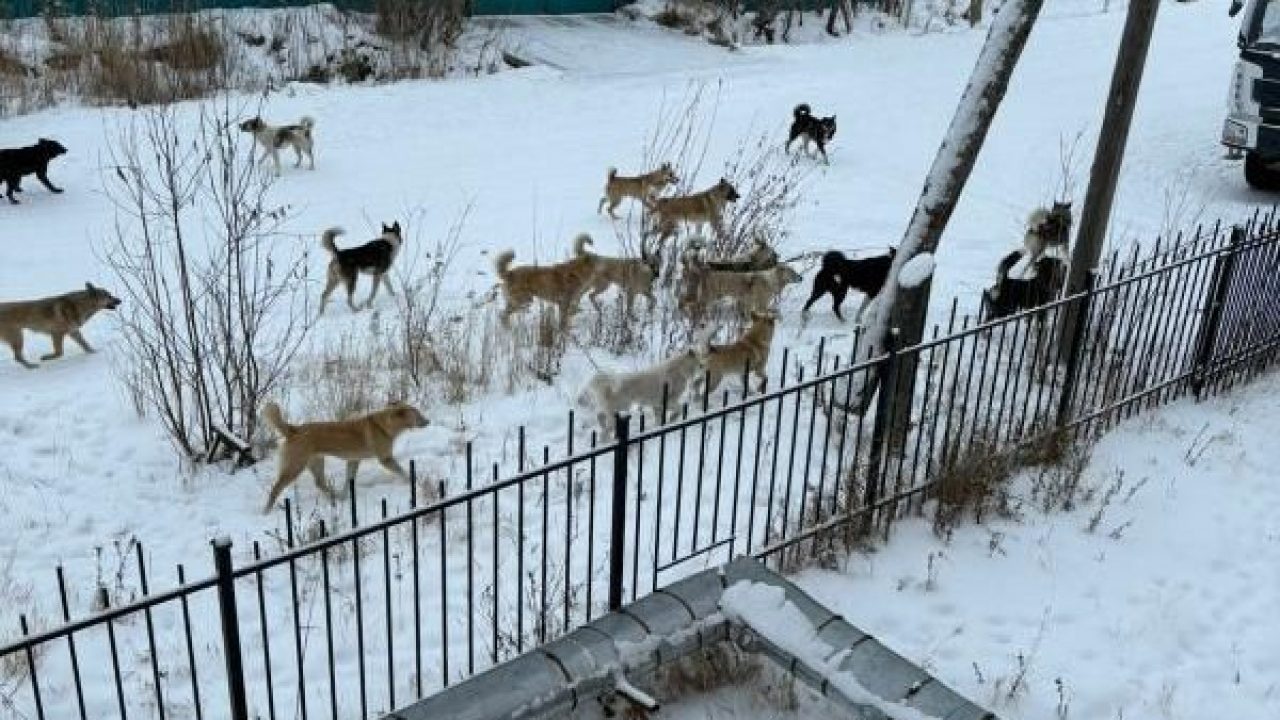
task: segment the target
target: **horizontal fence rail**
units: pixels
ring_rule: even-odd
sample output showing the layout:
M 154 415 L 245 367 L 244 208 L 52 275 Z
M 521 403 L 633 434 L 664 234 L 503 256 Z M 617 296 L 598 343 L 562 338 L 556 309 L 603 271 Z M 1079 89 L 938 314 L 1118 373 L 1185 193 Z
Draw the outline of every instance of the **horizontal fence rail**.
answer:
M 422 497 L 415 477 L 407 510 L 394 514 L 384 500 L 373 517 L 361 517 L 353 484 L 343 519 L 305 517 L 286 500 L 276 552 L 219 541 L 210 548 L 214 575 L 192 582 L 178 565 L 173 589 L 152 592 L 142 545 L 133 546 L 140 596 L 125 602 L 105 586 L 89 602 L 94 614 L 76 620 L 63 572 L 56 572 L 61 624 L 53 626 L 18 617 L 16 639 L 0 647 L 0 707 L 18 718 L 373 718 L 573 630 L 598 615 L 702 568 L 749 553 L 787 570 L 871 536 L 887 536 L 896 519 L 931 508 L 936 522 L 944 518 L 974 462 L 1012 452 L 1034 453 L 1053 438 L 1093 436 L 1136 413 L 1194 392 L 1199 398 L 1221 392 L 1271 366 L 1280 350 L 1280 237 L 1274 211 L 1234 228 L 1213 227 L 1125 257 L 1115 255 L 1093 273 L 1086 291 L 994 321 L 964 316 L 956 302 L 920 343 L 873 357 L 854 357 L 859 337 L 842 353 L 822 342 L 812 366 L 786 376 L 791 358 L 783 351 L 781 376 L 749 389 L 746 374 L 685 403 L 670 397 L 657 417 L 619 417 L 614 438 L 576 437 L 572 414 L 561 460 L 544 444 L 537 467 L 525 467 L 534 449 L 519 431 L 516 472 L 505 478 L 497 465 L 481 467 L 468 445 L 460 492 Z

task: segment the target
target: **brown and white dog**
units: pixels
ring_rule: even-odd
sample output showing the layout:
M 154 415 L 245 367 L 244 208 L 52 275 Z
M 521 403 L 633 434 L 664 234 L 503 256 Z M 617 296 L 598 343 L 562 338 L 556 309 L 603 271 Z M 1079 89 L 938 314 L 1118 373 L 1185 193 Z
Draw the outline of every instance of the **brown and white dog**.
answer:
M 678 182 L 678 178 L 670 162 L 663 164 L 655 170 L 638 176 L 618 176 L 616 168 L 609 168 L 607 176 L 604 194 L 599 204 L 597 212 L 604 210 L 607 203 L 609 216 L 616 219 L 615 208 L 627 197 L 643 202 L 653 197 L 667 187 Z
M 281 172 L 279 151 L 287 146 L 292 147 L 296 157 L 295 167 L 301 167 L 303 155 L 307 156 L 310 170 L 315 170 L 313 150 L 314 146 L 312 131 L 314 127 L 314 119 L 304 115 L 295 125 L 274 126 L 267 123 L 260 117 L 254 117 L 239 124 L 241 131 L 251 133 L 258 144 L 263 148 L 264 152 L 259 164 L 264 163 L 269 159 L 273 161 L 276 174 Z
M 598 297 L 612 286 L 617 286 L 624 296 L 626 309 L 629 314 L 637 296 L 645 296 L 648 310 L 653 308 L 656 301 L 653 291 L 653 285 L 658 276 L 658 259 L 641 251 L 641 258 L 601 256 L 586 250 L 585 246 L 593 244 L 588 235 L 585 242 L 575 246 L 575 257 L 586 260 L 590 263 L 589 299 L 597 311 L 601 310 Z
M 514 250 L 506 250 L 495 257 L 495 271 L 500 279 L 505 305 L 501 318 L 504 325 L 509 324 L 510 316 L 527 308 L 536 298 L 557 306 L 561 325 L 566 326 L 577 310 L 580 301 L 592 279 L 594 264 L 585 253 L 585 246 L 591 242 L 590 235 L 580 234 L 575 240 L 573 257 L 567 261 L 545 266 L 527 266 L 512 268 L 515 256 Z
M 787 264 L 780 264 L 768 270 L 745 272 L 724 271 L 712 270 L 700 265 L 691 266 L 685 289 L 680 300 L 680 308 L 688 314 L 706 310 L 716 303 L 727 300 L 733 302 L 742 313 L 763 312 L 771 309 L 786 286 L 802 281 L 802 276 Z
M 681 225 L 710 225 L 718 235 L 721 231 L 724 211 L 727 205 L 741 199 L 738 191 L 727 179 L 721 178 L 717 184 L 706 190 L 690 195 L 651 199 L 647 201 L 649 209 L 654 213 L 659 243 L 676 234 Z
M 743 379 L 748 372 L 758 379 L 758 386 L 762 391 L 765 378 L 765 372 L 779 315 L 773 311 L 753 312 L 749 313 L 753 323 L 735 342 L 725 345 L 713 345 L 709 347 L 706 365 L 710 384 L 706 391 L 714 393 L 725 380 Z
M 406 431 L 427 426 L 429 421 L 417 408 L 403 403 L 393 403 L 381 410 L 346 420 L 306 423 L 295 425 L 288 423 L 275 403 L 267 403 L 262 410 L 262 417 L 278 434 L 282 441 L 279 448 L 277 478 L 269 493 L 264 512 L 269 512 L 280 495 L 305 469 L 309 469 L 318 488 L 331 498 L 336 497 L 336 493 L 325 477 L 325 457 L 334 457 L 346 461 L 348 483 L 354 480 L 360 461 L 375 460 L 390 472 L 407 481 L 410 477 L 394 458 L 393 447 L 397 438 Z

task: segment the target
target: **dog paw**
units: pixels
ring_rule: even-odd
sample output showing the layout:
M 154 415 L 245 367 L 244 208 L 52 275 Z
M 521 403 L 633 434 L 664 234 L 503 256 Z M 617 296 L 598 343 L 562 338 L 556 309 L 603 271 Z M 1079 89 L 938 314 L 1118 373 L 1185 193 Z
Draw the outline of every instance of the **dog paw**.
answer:
M 64 193 L 64 189 L 60 188 L 50 188 L 50 191 L 56 194 L 60 194 Z

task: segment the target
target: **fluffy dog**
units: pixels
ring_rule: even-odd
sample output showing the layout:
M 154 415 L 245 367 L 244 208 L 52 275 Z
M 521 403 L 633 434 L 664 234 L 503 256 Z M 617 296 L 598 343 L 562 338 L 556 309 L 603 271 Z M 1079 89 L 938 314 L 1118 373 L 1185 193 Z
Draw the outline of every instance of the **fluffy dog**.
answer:
M 322 244 L 331 256 L 327 274 L 327 284 L 322 294 L 319 313 L 323 313 L 332 292 L 341 284 L 345 286 L 349 307 L 354 312 L 359 309 L 355 304 L 353 298 L 359 274 L 372 275 L 373 283 L 370 295 L 365 304 L 366 308 L 371 307 L 380 286 L 385 282 L 389 293 L 395 294 L 390 283 L 385 277 L 403 245 L 403 239 L 401 227 L 398 221 L 389 226 L 383 224 L 380 237 L 355 248 L 339 249 L 336 245 L 335 239 L 344 232 L 341 228 L 330 228 L 322 233 Z
M 579 407 L 589 411 L 594 409 L 600 428 L 608 430 L 615 415 L 638 407 L 649 410 L 664 424 L 668 417 L 660 417 L 665 398 L 669 416 L 680 404 L 680 400 L 696 379 L 705 373 L 707 353 L 705 347 L 698 346 L 687 349 L 664 361 L 644 370 L 627 373 L 598 372 L 587 384 L 576 401 Z
M 558 307 L 561 326 L 567 326 L 591 280 L 595 266 L 592 260 L 585 251 L 585 246 L 591 242 L 590 235 L 580 234 L 574 241 L 574 257 L 567 261 L 547 266 L 528 266 L 512 268 L 515 256 L 514 250 L 504 251 L 495 258 L 495 270 L 500 279 L 505 302 L 501 318 L 504 325 L 508 324 L 511 315 L 528 307 L 534 299 L 541 299 Z
M 651 310 L 656 302 L 653 292 L 653 285 L 659 274 L 658 258 L 647 254 L 642 249 L 640 258 L 626 258 L 601 256 L 588 251 L 585 246 L 592 244 L 591 237 L 583 235 L 585 242 L 575 244 L 575 258 L 587 261 L 590 267 L 588 284 L 589 292 L 588 298 L 596 309 L 600 310 L 598 296 L 612 286 L 617 286 L 625 297 L 626 310 L 630 312 L 636 296 L 643 295 L 646 299 L 647 309 Z
M 1003 318 L 1020 311 L 1041 306 L 1056 299 L 1065 283 L 1067 266 L 1063 260 L 1052 256 L 1043 256 L 1032 265 L 1034 275 L 1027 277 L 1010 277 L 1009 272 L 1023 257 L 1022 251 L 1014 251 L 1002 259 L 998 267 L 998 275 L 995 287 L 983 291 L 982 310 L 983 319 L 988 321 Z
M 841 306 L 850 289 L 857 290 L 865 296 L 856 319 L 860 324 L 867 308 L 884 286 L 897 249 L 891 248 L 887 254 L 870 258 L 850 260 L 840 251 L 830 251 L 824 254 L 819 272 L 814 278 L 811 295 L 801 311 L 806 314 L 813 304 L 826 294 L 832 294 L 834 314 L 843 321 Z
M 715 392 L 726 379 L 742 378 L 747 371 L 758 379 L 758 386 L 762 391 L 765 378 L 765 368 L 770 354 L 772 342 L 779 315 L 775 312 L 751 312 L 752 325 L 734 342 L 727 345 L 710 345 L 707 357 L 707 369 L 709 377 L 709 392 Z
M 654 213 L 659 242 L 664 241 L 676 233 L 681 224 L 690 225 L 710 224 L 717 233 L 721 230 L 724 210 L 727 205 L 741 198 L 735 187 L 726 179 L 722 178 L 712 188 L 690 195 L 651 199 L 646 201 L 650 210 Z
M 40 357 L 42 361 L 60 358 L 63 354 L 64 337 L 69 337 L 87 353 L 95 352 L 79 331 L 99 310 L 116 310 L 122 302 L 105 290 L 86 282 L 84 290 L 31 301 L 0 303 L 0 340 L 9 345 L 17 362 L 30 370 L 37 366 L 23 357 L 23 330 L 46 334 L 52 338 L 53 352 Z
M 1024 246 L 1029 265 L 1035 264 L 1047 250 L 1053 250 L 1055 254 L 1065 258 L 1071 229 L 1073 222 L 1072 203 L 1055 202 L 1051 209 L 1038 208 L 1029 215 L 1024 241 Z
M 267 123 L 260 117 L 255 117 L 240 123 L 240 130 L 251 133 L 256 141 L 264 150 L 260 165 L 269 159 L 273 161 L 276 174 L 279 175 L 281 170 L 279 154 L 280 150 L 287 146 L 292 148 L 296 157 L 295 167 L 301 167 L 303 155 L 307 156 L 310 170 L 315 170 L 313 150 L 314 144 L 313 136 L 314 120 L 306 115 L 295 125 L 274 126 Z
M 598 213 L 604 209 L 607 203 L 609 216 L 616 219 L 615 209 L 624 199 L 629 197 L 642 202 L 651 198 L 667 187 L 680 181 L 670 163 L 663 163 L 659 168 L 648 173 L 636 176 L 618 176 L 616 168 L 609 168 L 607 176 L 604 194 L 598 206 Z
M 36 145 L 14 149 L 0 149 L 0 183 L 7 185 L 6 196 L 11 204 L 19 204 L 15 194 L 22 191 L 21 180 L 25 176 L 34 174 L 41 183 L 51 192 L 57 194 L 63 193 L 63 189 L 56 187 L 47 176 L 48 167 L 51 161 L 67 152 L 66 148 L 57 141 L 40 138 Z
M 813 116 L 810 106 L 806 104 L 800 104 L 793 109 L 793 120 L 785 148 L 789 153 L 792 143 L 798 138 L 803 138 L 805 149 L 812 143 L 816 146 L 823 159 L 824 163 L 830 163 L 824 146 L 835 137 L 837 126 L 835 115 L 823 118 Z
M 719 271 L 698 267 L 688 279 L 687 289 L 680 301 L 681 308 L 689 315 L 698 310 L 705 309 L 722 300 L 731 300 L 743 313 L 764 312 L 772 308 L 785 287 L 801 281 L 803 277 L 788 265 L 781 264 L 767 270 L 745 272 Z
M 318 422 L 295 425 L 288 423 L 275 403 L 266 403 L 261 415 L 282 440 L 278 453 L 277 478 L 269 493 L 264 512 L 269 512 L 284 489 L 294 482 L 304 469 L 309 469 L 318 487 L 332 499 L 336 493 L 325 477 L 325 457 L 335 457 L 346 461 L 348 482 L 353 480 L 362 460 L 374 459 L 390 472 L 408 481 L 409 476 L 394 458 L 393 447 L 395 440 L 407 430 L 428 426 L 428 421 L 418 409 L 403 403 L 394 403 L 381 410 L 350 419 L 330 422 Z

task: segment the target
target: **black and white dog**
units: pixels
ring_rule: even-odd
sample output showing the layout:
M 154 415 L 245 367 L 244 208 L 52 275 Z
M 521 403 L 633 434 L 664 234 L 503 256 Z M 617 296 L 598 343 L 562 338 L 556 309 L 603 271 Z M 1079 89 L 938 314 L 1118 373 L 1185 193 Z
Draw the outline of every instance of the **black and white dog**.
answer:
M 19 204 L 15 194 L 22 191 L 21 180 L 25 176 L 34 174 L 41 183 L 52 193 L 63 193 L 62 189 L 52 184 L 47 175 L 48 167 L 53 159 L 66 153 L 67 149 L 57 141 L 41 138 L 35 145 L 21 148 L 9 149 L 0 149 L 0 184 L 6 185 L 6 196 L 11 204 Z
M 869 258 L 850 260 L 840 251 L 829 251 L 823 256 L 820 270 L 814 279 L 811 294 L 802 311 L 806 313 L 815 302 L 826 294 L 833 295 L 833 312 L 842 321 L 841 306 L 850 288 L 860 292 L 865 296 L 857 317 L 860 323 L 867 308 L 884 286 L 896 252 L 896 248 L 891 248 L 887 254 Z
M 1060 258 L 1050 255 L 1042 255 L 1030 266 L 1034 273 L 1023 277 L 1010 277 L 1010 271 L 1024 259 L 1025 250 L 1016 250 L 1007 255 L 998 263 L 996 285 L 983 291 L 982 316 L 985 322 L 1007 317 L 1017 312 L 1045 305 L 1058 297 L 1066 280 L 1066 263 Z
M 329 297 L 339 284 L 344 285 L 348 298 L 348 304 L 352 311 L 359 311 L 353 300 L 358 277 L 362 274 L 373 276 L 373 286 L 365 307 L 370 307 L 380 287 L 385 281 L 389 293 L 395 294 L 390 283 L 385 277 L 403 245 L 403 239 L 401 227 L 398 221 L 389 226 L 382 224 L 382 236 L 362 245 L 346 249 L 338 249 L 334 239 L 345 232 L 340 228 L 330 228 L 322 234 L 322 243 L 332 257 L 328 267 L 328 281 L 321 298 L 320 313 L 324 313 Z
M 802 103 L 793 109 L 793 119 L 785 149 L 789 152 L 792 143 L 798 138 L 804 138 L 806 149 L 810 142 L 816 145 L 824 161 L 830 163 L 824 146 L 834 138 L 837 127 L 835 115 L 823 118 L 815 117 L 807 103 Z
M 303 154 L 307 156 L 310 170 L 315 170 L 313 150 L 314 144 L 312 132 L 315 120 L 305 115 L 295 125 L 274 126 L 267 123 L 260 117 L 255 117 L 240 123 L 240 130 L 251 133 L 257 142 L 264 150 L 260 163 L 265 162 L 269 159 L 273 160 L 276 174 L 280 175 L 280 164 L 279 153 L 286 145 L 293 148 L 296 158 L 295 167 L 301 167 Z

